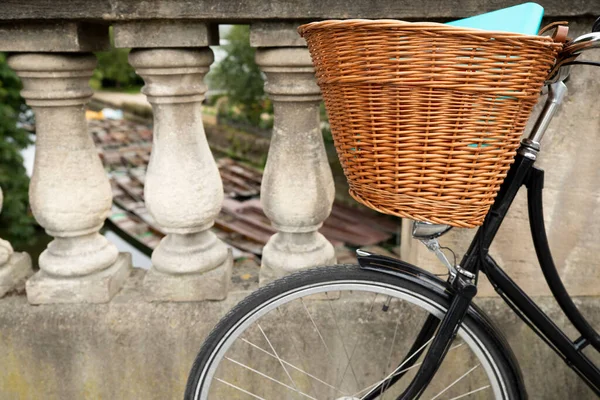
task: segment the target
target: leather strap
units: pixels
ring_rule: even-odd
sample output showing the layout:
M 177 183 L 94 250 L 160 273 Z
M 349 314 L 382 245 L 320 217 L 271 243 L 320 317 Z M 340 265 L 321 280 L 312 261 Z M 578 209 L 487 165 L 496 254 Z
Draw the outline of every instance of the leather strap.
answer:
M 558 25 L 560 26 L 557 26 L 555 31 L 552 37 L 555 42 L 564 43 L 566 42 L 568 38 L 567 37 L 569 29 L 568 27 L 563 25 Z

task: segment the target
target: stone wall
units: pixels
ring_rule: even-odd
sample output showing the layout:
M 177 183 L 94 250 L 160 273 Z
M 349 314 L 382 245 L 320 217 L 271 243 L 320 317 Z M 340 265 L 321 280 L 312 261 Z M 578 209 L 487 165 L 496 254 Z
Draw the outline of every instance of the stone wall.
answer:
M 225 301 L 177 303 L 149 303 L 144 300 L 140 289 L 144 272 L 138 270 L 122 291 L 108 304 L 79 304 L 30 306 L 24 296 L 11 296 L 0 301 L 0 399 L 5 400 L 63 400 L 67 399 L 150 400 L 181 399 L 189 370 L 203 340 L 220 317 L 248 292 L 233 292 Z M 477 301 L 503 329 L 522 367 L 530 399 L 593 399 L 593 394 L 562 361 L 497 298 L 488 298 Z M 600 298 L 582 297 L 575 300 L 594 323 L 600 324 Z M 566 320 L 556 305 L 548 298 L 537 297 L 541 307 L 563 327 Z M 375 327 L 379 335 L 390 337 L 394 332 Z
M 356 18 L 385 18 L 408 19 L 439 18 L 459 18 L 491 11 L 521 3 L 513 0 L 456 0 L 450 1 L 428 0 L 415 1 L 409 0 L 378 0 L 349 2 L 344 0 L 297 0 L 285 1 L 273 0 L 251 1 L 195 0 L 142 0 L 56 0 L 50 2 L 43 0 L 31 0 L 26 2 L 15 0 L 5 0 L 6 7 L 0 8 L 0 20 L 47 20 L 65 19 L 107 21 L 123 21 L 141 19 L 169 20 L 178 19 L 184 20 L 233 21 L 238 23 L 259 20 L 306 20 Z M 597 2 L 586 0 L 577 0 L 569 2 L 558 0 L 537 0 L 545 9 L 545 15 L 552 17 L 569 17 L 587 15 L 594 15 L 598 13 Z

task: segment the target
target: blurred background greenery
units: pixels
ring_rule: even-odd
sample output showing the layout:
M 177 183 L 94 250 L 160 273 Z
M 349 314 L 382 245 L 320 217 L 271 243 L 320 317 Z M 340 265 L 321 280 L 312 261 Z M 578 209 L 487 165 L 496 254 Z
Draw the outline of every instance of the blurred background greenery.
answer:
M 16 249 L 32 244 L 35 239 L 35 222 L 29 210 L 28 204 L 28 192 L 29 180 L 23 162 L 21 151 L 33 143 L 29 132 L 21 127 L 19 123 L 28 113 L 23 100 L 20 95 L 21 83 L 15 73 L 7 66 L 5 54 L 0 53 L 0 185 L 4 195 L 4 199 L 0 216 L 0 238 L 9 240 Z
M 144 83 L 142 78 L 138 76 L 128 62 L 128 56 L 130 49 L 115 48 L 114 43 L 112 26 L 109 31 L 111 47 L 109 51 L 95 53 L 98 60 L 98 64 L 90 81 L 90 86 L 95 90 L 109 90 L 132 93 L 138 92 Z
M 249 45 L 249 27 L 244 25 L 233 25 L 224 38 L 226 43 L 221 47 L 225 54 L 224 58 L 218 62 L 207 76 L 207 82 L 210 89 L 220 94 L 210 97 L 209 101 L 215 104 L 217 99 L 223 99 L 218 106 L 218 117 L 226 121 L 243 124 L 259 128 L 268 129 L 272 128 L 272 102 L 264 95 L 264 76 L 255 62 L 255 49 Z

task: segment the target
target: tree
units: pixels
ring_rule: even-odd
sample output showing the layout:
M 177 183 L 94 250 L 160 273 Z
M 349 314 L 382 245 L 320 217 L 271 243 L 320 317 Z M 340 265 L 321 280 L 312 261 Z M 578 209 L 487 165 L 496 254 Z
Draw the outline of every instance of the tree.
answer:
M 255 61 L 255 49 L 250 46 L 249 39 L 249 27 L 244 25 L 234 25 L 225 38 L 229 41 L 224 47 L 227 54 L 223 60 L 215 67 L 208 78 L 211 85 L 216 89 L 221 89 L 226 92 L 230 106 L 239 109 L 239 115 L 244 116 L 251 125 L 260 126 L 261 116 L 264 112 L 270 112 L 270 104 L 265 98 L 264 89 L 264 80 L 261 72 Z
M 137 89 L 144 84 L 143 79 L 136 74 L 134 68 L 128 63 L 128 55 L 131 49 L 117 48 L 114 47 L 114 39 L 112 27 L 109 30 L 109 34 L 111 46 L 110 50 L 102 52 L 95 53 L 98 63 L 91 81 L 91 85 L 95 89 L 115 87 L 121 89 L 133 88 Z
M 128 56 L 130 49 L 117 49 L 113 48 L 109 51 L 105 52 L 97 52 L 98 65 L 94 72 L 93 79 L 100 83 L 96 84 L 97 88 L 106 87 L 127 88 L 133 86 L 138 87 L 144 84 L 142 79 L 136 75 L 134 70 L 130 65 L 128 61 Z
M 17 249 L 22 246 L 33 242 L 35 237 L 35 222 L 28 210 L 28 195 L 29 179 L 26 173 L 20 151 L 32 143 L 28 132 L 17 125 L 20 113 L 26 109 L 23 101 L 19 94 L 21 87 L 20 81 L 14 72 L 7 67 L 5 54 L 0 53 L 0 186 L 3 190 L 4 200 L 0 217 L 0 238 L 7 240 Z

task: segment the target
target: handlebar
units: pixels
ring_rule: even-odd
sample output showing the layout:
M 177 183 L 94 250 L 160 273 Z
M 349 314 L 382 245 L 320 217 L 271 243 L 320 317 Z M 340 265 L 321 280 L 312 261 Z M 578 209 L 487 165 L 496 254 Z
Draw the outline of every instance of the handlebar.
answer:
M 530 155 L 535 158 L 540 148 L 540 142 L 551 120 L 557 111 L 559 106 L 567 93 L 567 87 L 564 82 L 568 78 L 572 63 L 578 63 L 574 60 L 584 51 L 596 48 L 600 48 L 600 17 L 594 22 L 593 32 L 582 35 L 566 43 L 560 55 L 558 67 L 555 72 L 546 83 L 548 90 L 548 96 L 543 109 L 535 123 L 529 137 L 521 142 L 534 153 Z M 597 63 L 591 63 L 595 65 L 600 65 Z
M 570 74 L 571 64 L 577 57 L 585 51 L 596 48 L 600 48 L 600 32 L 592 32 L 580 36 L 568 42 L 561 53 L 561 58 L 562 58 L 556 71 L 547 82 L 547 84 L 551 84 L 557 82 L 566 80 Z
M 600 32 L 592 32 L 580 36 L 570 41 L 566 47 L 566 50 L 572 48 L 572 54 L 579 54 L 584 51 L 588 49 L 595 48 L 600 48 Z

